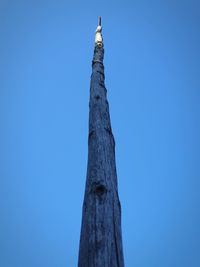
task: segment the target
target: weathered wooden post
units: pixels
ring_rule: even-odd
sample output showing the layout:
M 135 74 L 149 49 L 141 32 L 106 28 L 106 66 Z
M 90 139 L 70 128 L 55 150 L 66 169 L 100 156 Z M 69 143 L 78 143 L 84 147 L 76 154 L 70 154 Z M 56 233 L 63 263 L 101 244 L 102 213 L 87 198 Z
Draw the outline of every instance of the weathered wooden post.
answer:
M 107 99 L 104 81 L 104 67 L 103 62 L 104 52 L 101 22 L 101 18 L 100 17 L 97 29 L 96 28 L 94 54 L 92 64 L 92 71 L 90 88 L 89 117 L 88 157 L 87 177 L 82 215 L 82 220 L 79 255 L 78 267 L 124 267 L 121 227 L 121 209 L 118 194 L 117 177 L 115 159 L 115 143 L 112 131 L 109 112 L 109 105 Z

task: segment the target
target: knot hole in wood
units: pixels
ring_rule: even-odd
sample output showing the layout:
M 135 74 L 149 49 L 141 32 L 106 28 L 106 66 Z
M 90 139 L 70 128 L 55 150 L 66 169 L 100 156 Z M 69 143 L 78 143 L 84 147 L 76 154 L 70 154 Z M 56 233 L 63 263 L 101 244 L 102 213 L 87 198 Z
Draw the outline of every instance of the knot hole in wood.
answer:
M 95 193 L 100 196 L 101 196 L 107 192 L 105 191 L 107 191 L 105 186 L 102 184 L 97 184 L 95 187 Z

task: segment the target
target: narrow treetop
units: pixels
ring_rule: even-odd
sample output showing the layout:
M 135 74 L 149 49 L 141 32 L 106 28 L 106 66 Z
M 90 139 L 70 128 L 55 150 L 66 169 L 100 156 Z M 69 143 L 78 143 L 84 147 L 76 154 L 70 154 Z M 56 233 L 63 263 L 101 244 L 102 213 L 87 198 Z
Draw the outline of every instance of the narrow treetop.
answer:
M 98 21 L 98 25 L 101 26 L 101 16 L 99 16 Z
M 98 24 L 95 34 L 95 46 L 102 47 L 103 45 L 102 30 L 101 21 L 101 17 L 99 17 L 98 20 Z

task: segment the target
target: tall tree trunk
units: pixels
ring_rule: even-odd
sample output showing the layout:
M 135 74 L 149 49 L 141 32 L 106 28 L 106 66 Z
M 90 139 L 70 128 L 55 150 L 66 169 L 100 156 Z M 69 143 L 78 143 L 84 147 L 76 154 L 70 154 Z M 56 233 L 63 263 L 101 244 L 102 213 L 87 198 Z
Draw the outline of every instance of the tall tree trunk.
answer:
M 117 177 L 115 159 L 115 143 L 111 127 L 109 109 L 104 81 L 104 67 L 103 63 L 104 51 L 103 45 L 101 46 L 96 45 L 95 47 L 92 65 L 92 70 L 90 90 L 89 134 L 88 141 L 88 161 L 86 185 L 85 192 L 82 215 L 82 220 L 79 255 L 78 267 L 124 267 L 121 228 L 121 209 L 118 194 Z

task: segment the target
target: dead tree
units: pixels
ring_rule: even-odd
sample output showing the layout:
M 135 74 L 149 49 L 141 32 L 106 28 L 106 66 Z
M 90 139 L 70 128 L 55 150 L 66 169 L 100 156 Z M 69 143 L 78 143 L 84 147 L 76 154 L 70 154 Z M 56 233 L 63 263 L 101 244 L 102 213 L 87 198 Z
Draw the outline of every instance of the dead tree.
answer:
M 109 106 L 106 95 L 107 91 L 104 82 L 104 66 L 103 64 L 104 50 L 102 35 L 101 19 L 99 19 L 99 24 L 96 31 L 94 54 L 92 64 L 92 71 L 90 88 L 89 117 L 88 155 L 88 160 L 86 184 L 85 192 L 82 215 L 82 221 L 80 242 L 78 267 L 124 267 L 121 227 L 121 208 L 118 193 L 117 176 L 115 158 L 115 142 L 111 126 L 109 110 Z

